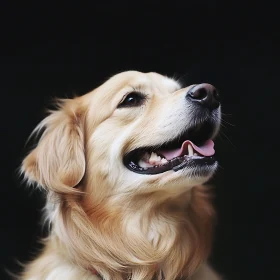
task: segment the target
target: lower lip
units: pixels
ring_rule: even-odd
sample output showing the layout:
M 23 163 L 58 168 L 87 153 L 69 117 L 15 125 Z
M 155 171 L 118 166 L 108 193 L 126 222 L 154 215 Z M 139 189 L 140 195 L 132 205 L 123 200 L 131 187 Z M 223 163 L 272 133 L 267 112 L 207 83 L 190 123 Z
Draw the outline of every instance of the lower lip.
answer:
M 184 168 L 189 168 L 187 167 L 193 168 L 197 168 L 211 166 L 215 164 L 216 162 L 215 158 L 211 156 L 212 157 L 204 157 L 198 156 L 194 156 L 192 157 L 188 157 L 188 159 L 183 161 L 182 163 L 178 165 L 173 167 L 173 170 L 176 172 Z
M 216 161 L 214 157 L 209 157 L 195 156 L 189 157 L 191 156 L 183 156 L 185 157 L 180 157 L 173 159 L 166 164 L 161 167 L 153 167 L 145 169 L 144 168 L 140 168 L 132 162 L 125 164 L 128 169 L 136 173 L 146 175 L 155 175 L 163 173 L 172 170 L 176 172 L 183 169 L 191 169 L 196 168 L 199 173 L 199 169 L 201 171 L 205 170 L 205 173 L 210 167 L 215 165 Z

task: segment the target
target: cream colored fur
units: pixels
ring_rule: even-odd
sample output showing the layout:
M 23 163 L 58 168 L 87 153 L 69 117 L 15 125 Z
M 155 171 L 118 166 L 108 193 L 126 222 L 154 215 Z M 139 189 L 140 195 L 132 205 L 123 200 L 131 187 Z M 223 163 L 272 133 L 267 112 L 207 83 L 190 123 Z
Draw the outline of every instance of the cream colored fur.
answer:
M 35 132 L 45 129 L 36 148 L 27 155 L 22 164 L 22 171 L 28 183 L 34 183 L 47 192 L 46 219 L 51 226 L 49 237 L 45 241 L 45 248 L 35 260 L 26 266 L 21 278 L 25 280 L 71 280 L 100 279 L 89 271 L 95 268 L 107 280 L 146 280 L 157 279 L 159 273 L 163 272 L 166 280 L 184 279 L 201 280 L 215 280 L 220 279 L 206 263 L 211 247 L 214 212 L 212 208 L 207 188 L 201 185 L 210 178 L 214 171 L 207 176 L 196 176 L 187 170 L 169 171 L 156 175 L 141 175 L 130 171 L 123 165 L 123 156 L 128 152 L 138 147 L 155 145 L 163 140 L 167 141 L 173 138 L 187 127 L 192 117 L 191 105 L 186 104 L 185 95 L 187 88 L 182 88 L 176 81 L 156 73 L 142 73 L 134 71 L 128 71 L 114 76 L 99 87 L 86 95 L 61 101 L 57 109 L 39 124 Z M 118 105 L 126 94 L 136 89 L 147 94 L 147 102 L 142 106 L 133 108 L 117 109 Z

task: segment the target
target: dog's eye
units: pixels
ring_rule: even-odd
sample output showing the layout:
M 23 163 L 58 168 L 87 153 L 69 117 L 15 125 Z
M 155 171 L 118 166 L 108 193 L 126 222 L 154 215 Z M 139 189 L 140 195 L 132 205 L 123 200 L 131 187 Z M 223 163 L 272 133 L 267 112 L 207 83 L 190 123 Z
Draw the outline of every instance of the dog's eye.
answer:
M 132 107 L 141 106 L 144 102 L 146 98 L 144 94 L 137 92 L 133 92 L 129 94 L 121 101 L 117 108 Z

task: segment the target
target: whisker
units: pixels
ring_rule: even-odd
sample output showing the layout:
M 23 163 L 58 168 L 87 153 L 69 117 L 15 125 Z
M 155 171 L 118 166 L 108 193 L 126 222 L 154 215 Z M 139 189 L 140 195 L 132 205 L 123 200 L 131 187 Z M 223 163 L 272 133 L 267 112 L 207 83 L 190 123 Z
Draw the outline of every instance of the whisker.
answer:
M 230 122 L 223 120 L 225 119 L 221 119 L 221 122 L 231 126 L 234 127 L 235 125 L 231 123 L 228 123 Z
M 222 112 L 221 115 L 226 116 L 233 116 L 233 114 L 226 113 Z
M 234 127 L 235 125 L 225 120 L 224 118 L 216 116 L 217 117 L 213 117 L 211 118 L 215 121 L 216 120 L 220 121 L 220 122 Z
M 219 135 L 225 137 L 234 148 L 237 149 L 237 148 L 229 138 L 222 130 L 221 132 L 220 130 Z M 221 137 L 220 137 L 221 139 L 223 138 Z

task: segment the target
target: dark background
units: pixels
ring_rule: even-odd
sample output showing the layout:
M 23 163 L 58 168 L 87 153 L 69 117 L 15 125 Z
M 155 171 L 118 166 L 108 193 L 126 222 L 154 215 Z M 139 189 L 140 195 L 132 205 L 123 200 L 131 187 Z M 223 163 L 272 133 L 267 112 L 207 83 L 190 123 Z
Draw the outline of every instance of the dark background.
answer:
M 4 273 L 4 268 L 16 273 L 20 267 L 16 262 L 29 260 L 38 247 L 37 239 L 43 234 L 39 223 L 40 211 L 44 201 L 42 195 L 37 191 L 26 188 L 15 172 L 27 150 L 24 143 L 34 127 L 45 115 L 45 111 L 53 97 L 63 97 L 86 93 L 100 84 L 113 74 L 125 70 L 153 71 L 181 78 L 187 84 L 203 82 L 212 83 L 220 90 L 223 104 L 224 127 L 216 142 L 216 147 L 220 168 L 213 181 L 216 186 L 216 198 L 215 203 L 218 215 L 218 223 L 211 262 L 216 269 L 230 280 L 267 279 L 279 279 L 279 269 L 279 188 L 278 133 L 279 107 L 279 27 L 277 9 L 268 2 L 189 1 L 155 2 L 145 3 L 140 1 L 120 2 L 99 1 L 73 5 L 71 1 L 52 4 L 45 1 L 29 2 L 2 1 L 0 9 L 0 44 L 1 74 L 0 79 L 1 133 L 0 242 L 0 279 L 9 279 Z

